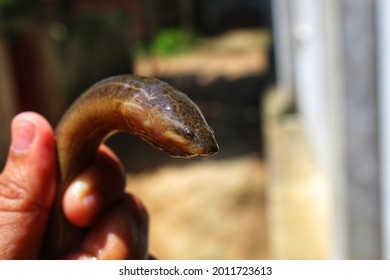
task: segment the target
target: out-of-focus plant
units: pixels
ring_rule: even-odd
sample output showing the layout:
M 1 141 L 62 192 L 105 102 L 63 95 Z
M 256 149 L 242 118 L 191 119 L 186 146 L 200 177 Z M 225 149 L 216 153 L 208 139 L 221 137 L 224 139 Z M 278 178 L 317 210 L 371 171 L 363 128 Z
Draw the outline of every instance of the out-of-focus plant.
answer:
M 171 28 L 167 29 L 163 29 L 159 32 L 157 34 L 152 41 L 148 47 L 143 42 L 135 42 L 133 48 L 135 55 L 143 55 L 147 53 L 154 55 L 174 55 L 179 54 L 188 50 L 196 43 L 197 38 L 193 34 L 181 29 L 175 28 Z

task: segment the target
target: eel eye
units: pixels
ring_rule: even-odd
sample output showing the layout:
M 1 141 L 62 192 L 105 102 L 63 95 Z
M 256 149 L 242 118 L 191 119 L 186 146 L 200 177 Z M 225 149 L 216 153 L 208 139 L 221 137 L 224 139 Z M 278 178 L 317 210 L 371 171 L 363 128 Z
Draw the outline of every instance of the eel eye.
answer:
M 194 133 L 187 127 L 185 127 L 183 131 L 185 138 L 190 139 L 192 139 L 194 137 Z

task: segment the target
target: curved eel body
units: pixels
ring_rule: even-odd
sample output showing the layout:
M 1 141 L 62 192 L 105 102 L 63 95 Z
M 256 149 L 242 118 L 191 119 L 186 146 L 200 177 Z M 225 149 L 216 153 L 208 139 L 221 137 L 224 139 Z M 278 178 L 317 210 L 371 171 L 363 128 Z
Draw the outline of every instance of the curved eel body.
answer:
M 99 145 L 113 133 L 121 131 L 137 135 L 157 148 L 163 150 L 173 157 L 189 157 L 199 155 L 210 155 L 216 153 L 218 149 L 213 130 L 209 127 L 198 107 L 183 93 L 164 82 L 153 78 L 131 75 L 122 75 L 113 77 L 100 81 L 88 89 L 68 110 L 57 125 L 56 132 L 56 141 L 59 166 L 59 184 L 54 207 L 51 214 L 42 253 L 43 258 L 55 259 L 60 258 L 76 248 L 83 235 L 84 229 L 77 228 L 68 222 L 62 210 L 62 199 L 71 179 L 83 169 L 94 159 Z

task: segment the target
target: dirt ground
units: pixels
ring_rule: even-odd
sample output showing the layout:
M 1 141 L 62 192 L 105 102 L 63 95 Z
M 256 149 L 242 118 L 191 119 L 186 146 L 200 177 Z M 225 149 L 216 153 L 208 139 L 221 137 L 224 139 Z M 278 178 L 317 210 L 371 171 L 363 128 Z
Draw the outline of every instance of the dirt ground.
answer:
M 161 259 L 267 259 L 267 231 L 265 217 L 265 166 L 260 157 L 260 122 L 259 97 L 261 93 L 258 84 L 268 65 L 267 55 L 268 35 L 264 30 L 238 30 L 203 42 L 191 52 L 175 57 L 141 58 L 136 61 L 135 69 L 138 74 L 166 77 L 191 76 L 197 85 L 187 84 L 188 90 L 194 92 L 195 100 L 201 102 L 200 106 L 209 122 L 216 132 L 221 151 L 217 156 L 172 165 L 168 162 L 152 168 L 128 175 L 128 185 L 127 190 L 138 195 L 147 206 L 150 216 L 150 252 Z M 132 158 L 129 162 L 150 162 L 154 159 L 145 157 L 139 161 Z M 238 79 L 240 83 L 234 84 Z
M 262 259 L 266 258 L 266 233 L 264 198 L 264 166 L 256 156 L 248 155 L 221 161 L 208 160 L 181 166 L 166 166 L 153 171 L 128 176 L 128 190 L 141 198 L 148 209 L 150 216 L 150 252 L 160 259 Z

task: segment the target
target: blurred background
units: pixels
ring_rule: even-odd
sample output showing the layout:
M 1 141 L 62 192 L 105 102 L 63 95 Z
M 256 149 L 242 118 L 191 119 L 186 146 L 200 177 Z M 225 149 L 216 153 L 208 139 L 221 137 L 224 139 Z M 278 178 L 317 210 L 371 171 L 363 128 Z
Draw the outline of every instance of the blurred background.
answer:
M 215 130 L 221 151 L 211 158 L 172 159 L 133 136 L 120 134 L 109 139 L 108 144 L 120 157 L 128 173 L 128 191 L 135 193 L 144 201 L 150 213 L 150 250 L 157 258 L 166 259 L 375 259 L 390 258 L 390 176 L 386 167 L 390 162 L 390 131 L 386 125 L 390 110 L 389 83 L 386 77 L 390 70 L 390 60 L 386 50 L 390 43 L 389 18 L 390 2 L 357 0 L 142 0 L 0 0 L 0 166 L 4 165 L 10 140 L 9 127 L 12 117 L 19 112 L 30 110 L 43 114 L 54 126 L 69 104 L 88 87 L 103 78 L 117 74 L 130 73 L 158 77 L 185 92 L 199 105 L 211 127 Z

